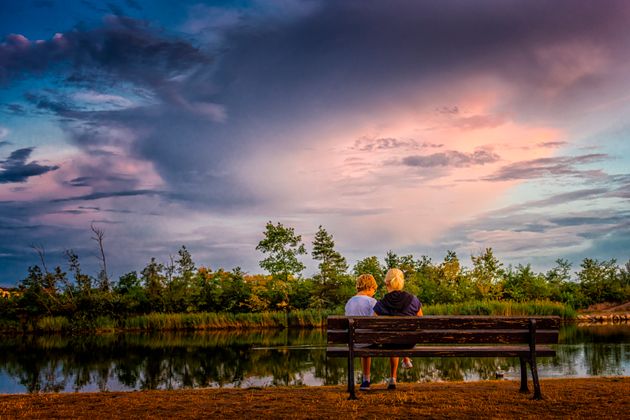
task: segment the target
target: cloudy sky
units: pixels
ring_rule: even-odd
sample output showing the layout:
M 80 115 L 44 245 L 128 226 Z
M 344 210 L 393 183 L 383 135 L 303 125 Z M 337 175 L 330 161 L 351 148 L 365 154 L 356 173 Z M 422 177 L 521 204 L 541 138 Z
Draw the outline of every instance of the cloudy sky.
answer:
M 111 0 L 25 0 L 0 3 L 0 285 L 14 285 L 38 259 L 30 245 L 44 246 L 49 265 L 61 263 L 64 249 L 74 249 L 94 275 L 98 262 L 90 224 L 103 228 L 111 275 L 141 269 L 152 255 L 163 261 L 185 243 L 198 264 L 260 272 L 256 247 L 268 220 L 295 227 L 308 245 L 320 224 L 333 234 L 338 247 L 351 263 L 368 255 L 383 256 L 387 250 L 441 260 L 449 248 L 466 260 L 490 246 L 505 264 L 530 263 L 542 271 L 560 256 L 578 264 L 583 257 L 616 258 L 624 263 L 630 256 L 630 149 L 628 116 L 630 112 L 630 4 L 624 1 L 485 1 L 257 0 L 227 1 Z M 316 268 L 307 258 L 307 276 Z

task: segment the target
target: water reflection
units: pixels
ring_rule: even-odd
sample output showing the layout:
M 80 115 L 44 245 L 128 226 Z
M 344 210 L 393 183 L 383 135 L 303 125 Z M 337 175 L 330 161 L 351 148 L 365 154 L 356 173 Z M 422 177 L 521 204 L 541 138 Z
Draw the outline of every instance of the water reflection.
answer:
M 253 386 L 341 384 L 346 381 L 345 359 L 325 359 L 325 332 L 320 330 L 284 331 L 147 334 L 134 334 L 87 336 L 2 337 L 0 345 L 0 393 L 168 389 L 210 387 L 249 387 Z M 542 377 L 574 377 L 579 376 L 630 375 L 630 325 L 582 327 L 569 325 L 562 328 L 556 357 L 540 359 L 539 369 Z M 492 379 L 499 370 L 512 380 L 519 377 L 518 359 L 490 358 L 415 358 L 413 369 L 399 371 L 399 380 L 408 382 Z M 385 380 L 389 369 L 387 359 L 373 359 L 372 380 L 377 383 Z

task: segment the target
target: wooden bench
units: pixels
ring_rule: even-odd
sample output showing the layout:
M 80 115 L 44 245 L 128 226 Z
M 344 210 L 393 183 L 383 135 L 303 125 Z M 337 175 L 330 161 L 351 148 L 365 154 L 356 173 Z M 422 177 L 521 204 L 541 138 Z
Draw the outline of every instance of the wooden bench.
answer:
M 527 382 L 527 363 L 529 363 L 534 386 L 534 399 L 542 399 L 536 363 L 537 357 L 552 357 L 557 353 L 547 344 L 557 344 L 560 318 L 556 316 L 512 317 L 477 316 L 371 317 L 356 317 L 332 316 L 327 319 L 327 357 L 344 357 L 348 359 L 348 385 L 349 399 L 356 399 L 354 380 L 354 357 L 520 357 L 520 392 L 529 392 Z M 412 347 L 407 349 L 391 349 L 387 345 L 407 345 Z M 354 346 L 358 343 L 371 345 L 368 347 Z

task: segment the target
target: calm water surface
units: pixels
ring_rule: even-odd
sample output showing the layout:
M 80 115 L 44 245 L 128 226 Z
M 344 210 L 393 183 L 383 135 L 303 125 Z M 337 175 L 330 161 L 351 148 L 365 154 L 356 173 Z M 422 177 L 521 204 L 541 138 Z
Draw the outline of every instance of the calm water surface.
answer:
M 284 330 L 241 333 L 213 332 L 194 333 L 128 334 L 68 337 L 54 336 L 0 337 L 0 393 L 118 391 L 212 387 L 245 387 L 287 385 L 326 385 L 341 384 L 346 381 L 345 359 L 325 359 L 325 332 L 318 330 L 288 331 Z M 556 358 L 539 358 L 539 373 L 542 378 L 605 376 L 630 376 L 630 324 L 601 326 L 583 326 L 569 325 L 562 327 Z M 502 372 L 507 379 L 519 379 L 518 359 L 502 358 L 415 358 L 413 369 L 399 371 L 399 381 L 408 382 L 493 379 L 496 372 Z M 387 359 L 373 359 L 372 383 L 384 381 L 389 371 Z

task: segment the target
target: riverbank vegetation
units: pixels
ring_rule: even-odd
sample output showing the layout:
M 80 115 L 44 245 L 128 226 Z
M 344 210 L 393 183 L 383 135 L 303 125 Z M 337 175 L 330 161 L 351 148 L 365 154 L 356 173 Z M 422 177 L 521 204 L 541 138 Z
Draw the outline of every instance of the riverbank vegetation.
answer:
M 350 269 L 344 257 L 336 250 L 332 235 L 320 226 L 312 244 L 312 258 L 319 263 L 318 272 L 309 277 L 301 276 L 305 266 L 300 260 L 307 252 L 301 238 L 292 228 L 269 222 L 257 248 L 263 255 L 260 265 L 268 274 L 249 274 L 238 268 L 229 270 L 196 264 L 187 248 L 183 245 L 175 256 L 170 256 L 163 262 L 154 257 L 140 270 L 123 274 L 115 281 L 107 271 L 104 231 L 92 227 L 99 250 L 101 269 L 95 277 L 84 272 L 74 250 L 65 250 L 67 265 L 48 268 L 43 247 L 35 247 L 42 264 L 31 266 L 17 287 L 4 293 L 0 300 L 0 331 L 33 331 L 126 330 L 316 327 L 322 326 L 328 313 L 343 313 L 343 305 L 354 292 L 354 277 L 363 273 L 373 274 L 379 284 L 378 299 L 384 292 L 383 276 L 388 268 L 397 267 L 404 271 L 406 280 L 405 289 L 418 296 L 425 306 L 425 314 L 518 315 L 559 315 L 569 319 L 575 316 L 575 310 L 602 302 L 624 302 L 630 300 L 630 261 L 621 267 L 615 260 L 584 259 L 576 272 L 568 261 L 559 259 L 554 267 L 545 272 L 535 272 L 530 265 L 505 266 L 494 254 L 491 248 L 470 257 L 470 265 L 466 267 L 455 252 L 449 250 L 442 261 L 434 261 L 426 256 L 398 255 L 390 250 L 382 260 L 373 255 L 360 260 Z

